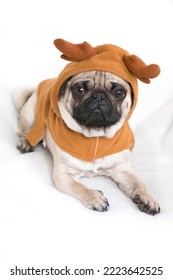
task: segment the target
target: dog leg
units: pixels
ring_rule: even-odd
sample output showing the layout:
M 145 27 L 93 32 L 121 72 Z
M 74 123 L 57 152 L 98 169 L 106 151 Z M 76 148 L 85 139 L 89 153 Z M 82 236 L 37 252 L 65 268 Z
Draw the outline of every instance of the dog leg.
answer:
M 33 151 L 33 148 L 28 141 L 26 136 L 27 136 L 28 131 L 31 129 L 34 123 L 35 110 L 36 104 L 36 92 L 32 94 L 21 109 L 19 115 L 19 134 L 18 132 L 20 142 L 19 143 L 17 146 L 21 153 L 24 153 Z
M 92 190 L 88 188 L 84 185 L 79 182 L 75 181 L 70 175 L 68 175 L 63 165 L 62 167 L 61 164 L 57 163 L 56 164 L 54 159 L 54 163 L 53 178 L 54 184 L 59 191 L 60 191 L 76 198 L 82 202 L 84 206 L 90 209 L 100 211 L 107 211 L 109 206 L 108 201 L 104 196 L 101 190 Z
M 65 163 L 62 163 L 61 155 L 57 152 L 56 145 L 53 140 L 48 130 L 46 131 L 45 140 L 47 145 L 53 157 L 53 162 L 54 166 L 53 171 L 53 179 L 55 187 L 60 191 L 74 197 L 78 199 L 82 202 L 84 206 L 90 209 L 100 211 L 107 211 L 108 207 L 109 206 L 108 201 L 100 190 L 92 190 L 88 188 L 84 185 L 76 180 L 70 175 L 68 173 L 66 169 L 67 169 Z
M 117 183 L 120 188 L 127 196 L 131 198 L 134 203 L 137 204 L 138 207 L 141 211 L 151 215 L 154 215 L 160 212 L 160 208 L 158 203 L 149 195 L 144 184 L 136 175 L 132 167 L 133 166 L 129 167 L 132 163 L 128 162 L 128 169 L 125 169 L 124 163 L 119 165 L 111 176 L 113 180 Z

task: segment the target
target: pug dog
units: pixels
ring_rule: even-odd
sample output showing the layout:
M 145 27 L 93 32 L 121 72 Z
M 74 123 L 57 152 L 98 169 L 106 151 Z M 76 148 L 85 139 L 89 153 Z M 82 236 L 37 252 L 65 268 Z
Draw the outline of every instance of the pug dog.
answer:
M 125 126 L 134 105 L 134 93 L 132 87 L 129 82 L 117 75 L 106 71 L 94 70 L 92 71 L 85 71 L 69 76 L 60 86 L 59 93 L 55 95 L 53 108 L 46 114 L 52 118 L 52 124 L 46 124 L 48 117 L 46 117 L 41 127 L 44 127 L 44 133 L 42 133 L 39 127 L 41 119 L 37 120 L 38 103 L 39 99 L 38 90 L 22 90 L 13 95 L 13 99 L 15 106 L 19 113 L 19 140 L 18 148 L 22 153 L 33 151 L 33 146 L 28 139 L 28 135 L 35 123 L 39 123 L 35 130 L 40 133 L 38 139 L 43 142 L 44 146 L 48 148 L 53 157 L 53 181 L 56 188 L 60 191 L 79 199 L 83 204 L 87 208 L 99 211 L 107 211 L 109 204 L 107 199 L 101 190 L 91 189 L 81 183 L 80 178 L 85 177 L 100 176 L 106 176 L 112 179 L 118 186 L 138 207 L 143 212 L 154 215 L 160 212 L 159 204 L 149 195 L 144 184 L 140 178 L 136 175 L 132 165 L 131 155 L 131 151 L 133 144 L 133 134 L 126 133 L 125 129 L 123 138 L 119 140 L 119 146 L 125 145 L 123 141 L 130 143 L 119 150 L 115 147 L 112 153 L 107 152 L 110 146 L 111 151 L 113 140 Z M 58 127 L 53 110 L 58 111 Z M 77 152 L 81 153 L 85 152 L 84 156 L 80 158 Z M 43 114 L 43 105 L 41 105 L 40 114 Z M 62 141 L 61 140 L 61 135 L 65 135 Z M 41 84 L 40 88 L 44 90 L 44 88 Z M 48 108 L 44 111 L 48 112 Z

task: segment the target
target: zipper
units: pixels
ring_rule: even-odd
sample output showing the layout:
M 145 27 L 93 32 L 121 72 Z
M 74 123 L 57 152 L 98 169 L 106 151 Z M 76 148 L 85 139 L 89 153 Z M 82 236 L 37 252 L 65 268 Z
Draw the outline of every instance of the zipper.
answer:
M 96 140 L 95 148 L 93 158 L 93 162 L 96 158 L 96 155 L 97 153 L 99 141 L 99 137 L 97 137 Z

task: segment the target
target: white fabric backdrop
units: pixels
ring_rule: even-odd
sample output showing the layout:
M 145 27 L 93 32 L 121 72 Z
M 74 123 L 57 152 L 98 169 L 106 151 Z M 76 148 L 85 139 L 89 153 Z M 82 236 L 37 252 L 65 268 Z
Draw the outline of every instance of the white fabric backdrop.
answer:
M 13 279 L 9 271 L 16 266 L 20 268 L 33 267 L 37 268 L 62 267 L 67 266 L 73 268 L 93 268 L 101 271 L 104 266 L 162 266 L 164 270 L 163 276 L 158 276 L 158 279 L 172 279 L 172 257 L 173 243 L 172 239 L 173 229 L 173 192 L 172 188 L 173 174 L 173 81 L 172 77 L 173 53 L 173 43 L 171 37 L 173 30 L 173 2 L 169 0 L 147 0 L 143 1 L 133 0 L 82 1 L 76 0 L 57 1 L 53 0 L 41 1 L 3 0 L 0 4 L 0 230 L 0 273 L 1 279 Z M 82 179 L 89 187 L 102 189 L 110 204 L 109 211 L 105 213 L 97 213 L 84 208 L 78 201 L 59 192 L 53 187 L 51 174 L 52 168 L 51 156 L 42 146 L 38 147 L 35 152 L 21 155 L 16 148 L 17 140 L 17 116 L 11 101 L 11 90 L 18 85 L 35 85 L 43 79 L 57 76 L 66 63 L 59 58 L 59 53 L 52 44 L 52 40 L 59 37 L 74 42 L 81 42 L 85 40 L 94 45 L 109 43 L 118 45 L 139 56 L 147 63 L 156 63 L 160 65 L 162 71 L 160 76 L 152 81 L 150 85 L 139 83 L 139 101 L 131 120 L 131 124 L 135 131 L 136 141 L 134 152 L 134 165 L 137 172 L 143 179 L 151 195 L 160 203 L 162 213 L 153 217 L 140 212 L 132 202 L 115 186 L 113 182 L 105 178 Z M 86 276 L 86 279 L 105 279 L 101 272 L 93 276 Z M 140 279 L 145 276 L 126 276 L 126 279 Z M 44 276 L 40 279 L 55 279 L 55 277 Z M 20 279 L 33 279 L 32 276 L 24 276 Z M 73 276 L 67 276 L 63 279 L 77 279 Z M 77 276 L 78 279 L 85 279 L 84 276 Z

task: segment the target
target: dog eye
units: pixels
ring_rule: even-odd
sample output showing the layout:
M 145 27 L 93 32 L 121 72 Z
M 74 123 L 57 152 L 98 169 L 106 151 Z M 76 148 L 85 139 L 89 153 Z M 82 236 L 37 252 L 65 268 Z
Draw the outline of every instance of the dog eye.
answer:
M 124 91 L 120 90 L 114 92 L 114 96 L 119 100 L 123 100 L 125 98 L 126 94 Z
M 85 92 L 85 91 L 84 87 L 80 86 L 74 86 L 72 89 L 72 93 L 78 96 L 84 94 Z
M 125 98 L 126 94 L 126 91 L 124 87 L 118 86 L 116 85 L 112 87 L 111 92 L 114 96 L 117 101 L 121 101 Z

